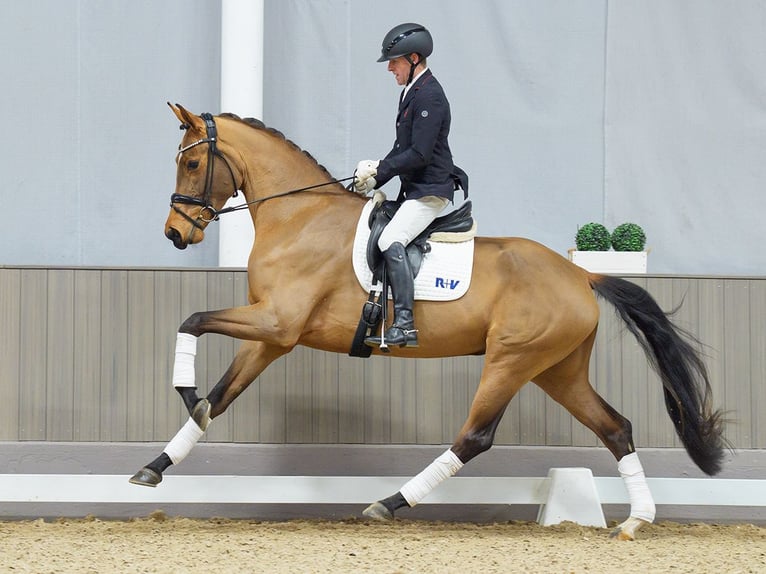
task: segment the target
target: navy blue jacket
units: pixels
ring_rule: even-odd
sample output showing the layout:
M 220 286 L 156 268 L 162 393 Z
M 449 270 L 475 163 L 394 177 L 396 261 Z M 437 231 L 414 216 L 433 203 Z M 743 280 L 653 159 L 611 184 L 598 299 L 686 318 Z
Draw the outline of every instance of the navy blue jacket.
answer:
M 450 106 L 443 89 L 429 69 L 415 82 L 400 103 L 396 123 L 396 139 L 390 152 L 380 161 L 375 178 L 378 186 L 382 186 L 396 175 L 400 176 L 401 186 L 397 201 L 433 195 L 453 200 L 454 192 L 459 184 L 467 197 L 468 177 L 462 170 L 454 165 L 448 142 L 451 119 Z

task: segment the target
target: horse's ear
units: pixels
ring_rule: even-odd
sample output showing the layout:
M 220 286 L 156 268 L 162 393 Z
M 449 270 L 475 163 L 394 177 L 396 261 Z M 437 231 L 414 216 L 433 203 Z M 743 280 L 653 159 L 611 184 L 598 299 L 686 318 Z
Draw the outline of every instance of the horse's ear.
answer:
M 205 129 L 204 121 L 200 117 L 193 114 L 179 104 L 174 105 L 167 101 L 168 105 L 182 124 L 187 129 L 193 128 L 204 133 Z

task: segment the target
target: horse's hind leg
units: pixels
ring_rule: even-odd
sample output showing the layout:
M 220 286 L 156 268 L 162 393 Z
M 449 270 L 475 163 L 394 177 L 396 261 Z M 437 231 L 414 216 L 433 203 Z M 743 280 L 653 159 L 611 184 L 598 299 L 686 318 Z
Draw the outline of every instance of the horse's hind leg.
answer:
M 399 508 L 415 506 L 441 482 L 452 476 L 470 460 L 491 447 L 497 427 L 509 402 L 531 375 L 525 371 L 521 363 L 508 358 L 493 361 L 488 358 L 484 368 L 480 384 L 474 397 L 467 420 L 450 448 L 437 458 L 420 473 L 409 481 L 396 494 L 372 504 L 363 511 L 364 516 L 379 520 L 390 520 Z
M 630 501 L 630 516 L 613 531 L 611 537 L 623 540 L 633 540 L 638 529 L 645 524 L 653 522 L 655 514 L 655 505 L 646 481 L 643 469 L 634 448 L 631 423 L 597 394 L 588 381 L 588 361 L 593 337 L 589 340 L 565 360 L 535 378 L 534 382 L 550 396 L 564 407 L 579 421 L 593 431 L 618 461 L 618 470 L 626 486 Z
M 179 391 L 190 414 L 190 418 L 167 445 L 161 455 L 137 472 L 129 481 L 134 484 L 154 487 L 162 481 L 162 473 L 170 466 L 183 460 L 202 436 L 211 420 L 225 411 L 231 402 L 274 360 L 283 354 L 288 350 L 253 341 L 244 341 L 232 363 L 220 380 L 204 399 L 198 398 L 194 381 L 194 358 L 196 350 L 196 341 L 179 332 L 173 378 L 173 385 Z

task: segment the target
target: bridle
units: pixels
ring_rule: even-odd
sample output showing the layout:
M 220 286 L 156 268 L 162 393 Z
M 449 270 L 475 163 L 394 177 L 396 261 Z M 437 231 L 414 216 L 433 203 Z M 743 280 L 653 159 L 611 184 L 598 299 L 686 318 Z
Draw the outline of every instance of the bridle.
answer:
M 218 219 L 219 214 L 226 210 L 217 211 L 212 205 L 211 201 L 214 172 L 215 157 L 222 158 L 230 174 L 233 187 L 232 198 L 237 196 L 239 187 L 236 182 L 236 178 L 229 162 L 217 147 L 217 129 L 212 115 L 204 112 L 201 116 L 205 123 L 206 131 L 206 137 L 179 149 L 178 158 L 186 151 L 202 144 L 208 144 L 208 159 L 206 168 L 205 185 L 202 198 L 178 193 L 172 193 L 170 205 L 173 209 L 197 228 L 202 229 L 200 221 L 207 223 Z M 176 204 L 197 205 L 201 207 L 196 219 L 192 218 L 176 206 Z M 188 125 L 182 124 L 180 129 L 188 129 Z M 210 217 L 205 217 L 206 213 Z
M 352 181 L 345 189 L 352 191 L 354 176 L 343 178 L 275 194 L 233 206 L 225 207 L 219 210 L 215 209 L 211 202 L 215 157 L 223 160 L 230 174 L 233 188 L 232 197 L 237 197 L 240 186 L 236 183 L 234 172 L 227 158 L 217 147 L 217 130 L 213 116 L 208 113 L 203 113 L 200 117 L 204 120 L 206 129 L 206 137 L 183 147 L 179 147 L 178 156 L 190 149 L 202 144 L 208 144 L 208 158 L 206 172 L 204 193 L 201 198 L 178 193 L 172 193 L 170 206 L 179 214 L 192 224 L 196 228 L 203 230 L 202 221 L 206 224 L 219 219 L 220 215 L 245 209 L 252 205 L 273 199 L 329 185 Z M 192 218 L 178 208 L 175 204 L 190 205 L 196 205 L 201 207 L 196 219 Z M 182 124 L 180 129 L 189 129 L 188 125 Z

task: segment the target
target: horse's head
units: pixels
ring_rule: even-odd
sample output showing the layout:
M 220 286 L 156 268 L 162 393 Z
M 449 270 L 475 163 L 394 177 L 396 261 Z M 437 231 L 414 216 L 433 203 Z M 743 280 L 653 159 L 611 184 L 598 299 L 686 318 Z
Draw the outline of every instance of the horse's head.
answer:
M 171 196 L 171 209 L 165 225 L 165 235 L 179 249 L 185 249 L 188 245 L 201 242 L 204 238 L 204 231 L 209 222 L 215 220 L 219 211 L 229 197 L 235 195 L 239 186 L 232 165 L 219 149 L 219 140 L 216 123 L 210 114 L 194 115 L 178 104 L 174 105 L 167 103 L 181 123 L 181 129 L 185 131 L 176 159 L 177 165 L 177 176 L 175 193 Z

